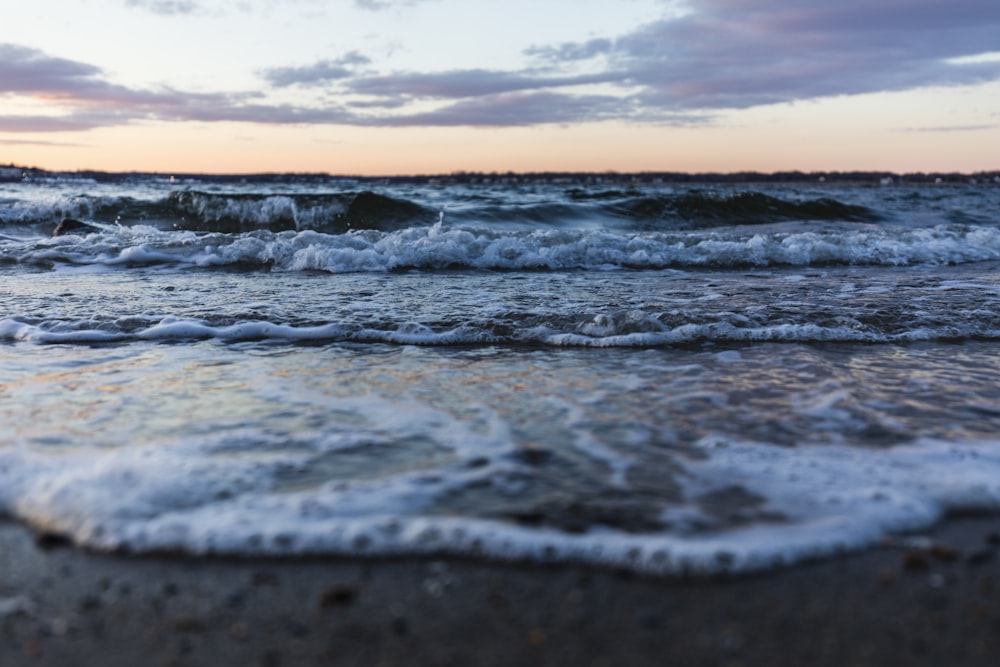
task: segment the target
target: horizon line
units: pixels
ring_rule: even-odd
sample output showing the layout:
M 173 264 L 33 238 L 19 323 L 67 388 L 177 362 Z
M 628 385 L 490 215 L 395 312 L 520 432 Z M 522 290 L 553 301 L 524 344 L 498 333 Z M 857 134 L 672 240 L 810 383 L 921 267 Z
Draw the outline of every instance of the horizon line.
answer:
M 52 174 L 84 174 L 113 176 L 146 176 L 224 178 L 281 176 L 290 177 L 316 177 L 354 179 L 443 179 L 533 177 L 652 177 L 750 177 L 755 176 L 771 178 L 783 176 L 814 177 L 835 176 L 847 177 L 856 176 L 944 177 L 1000 176 L 1000 168 L 970 171 L 924 171 L 895 171 L 887 169 L 823 170 L 787 169 L 764 171 L 742 169 L 730 171 L 687 171 L 650 169 L 623 171 L 611 169 L 601 170 L 556 170 L 552 169 L 532 171 L 496 170 L 492 171 L 474 170 L 454 170 L 447 172 L 419 172 L 386 174 L 334 173 L 323 171 L 269 171 L 223 172 L 174 170 L 116 170 L 85 168 L 67 169 L 52 169 L 44 167 L 11 164 L 0 166 L 0 172 L 7 170 Z

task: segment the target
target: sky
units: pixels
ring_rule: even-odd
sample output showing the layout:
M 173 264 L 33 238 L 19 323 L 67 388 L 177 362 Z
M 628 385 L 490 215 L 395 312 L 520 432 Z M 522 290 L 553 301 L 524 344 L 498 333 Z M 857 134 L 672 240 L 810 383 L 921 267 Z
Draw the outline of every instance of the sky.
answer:
M 466 171 L 848 171 L 975 171 L 1000 169 L 1000 0 L 503 0 L 0 0 L 0 163 L 53 169 L 217 173 L 286 172 L 380 175 Z

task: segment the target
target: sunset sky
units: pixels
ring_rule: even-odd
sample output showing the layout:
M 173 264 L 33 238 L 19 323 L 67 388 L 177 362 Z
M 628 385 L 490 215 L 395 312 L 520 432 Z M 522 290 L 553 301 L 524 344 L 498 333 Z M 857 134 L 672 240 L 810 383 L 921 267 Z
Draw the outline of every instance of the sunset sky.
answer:
M 508 0 L 38 0 L 5 2 L 0 27 L 0 162 L 48 168 L 204 172 L 317 171 L 339 174 L 447 173 L 452 171 L 613 170 L 737 171 L 814 170 L 970 171 L 1000 169 L 1000 0 Z

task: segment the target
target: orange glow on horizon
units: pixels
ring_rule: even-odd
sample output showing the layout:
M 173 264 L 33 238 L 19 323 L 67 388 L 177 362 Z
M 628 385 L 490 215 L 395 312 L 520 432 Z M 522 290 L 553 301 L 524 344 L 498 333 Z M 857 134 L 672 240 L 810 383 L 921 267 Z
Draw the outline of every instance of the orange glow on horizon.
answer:
M 872 115 L 873 99 L 843 98 L 806 104 L 779 105 L 723 114 L 702 125 L 629 124 L 617 122 L 502 128 L 439 127 L 383 128 L 323 125 L 286 126 L 228 122 L 218 123 L 147 122 L 81 132 L 12 135 L 0 133 L 0 162 L 56 170 L 144 171 L 162 173 L 321 173 L 369 176 L 471 172 L 635 172 L 650 171 L 711 172 L 838 171 L 875 170 L 897 172 L 971 172 L 999 170 L 1000 123 L 979 125 L 954 117 L 955 128 L 934 129 L 935 116 L 925 117 L 918 93 L 882 95 L 880 113 Z M 999 83 L 969 96 L 969 106 L 1000 90 Z

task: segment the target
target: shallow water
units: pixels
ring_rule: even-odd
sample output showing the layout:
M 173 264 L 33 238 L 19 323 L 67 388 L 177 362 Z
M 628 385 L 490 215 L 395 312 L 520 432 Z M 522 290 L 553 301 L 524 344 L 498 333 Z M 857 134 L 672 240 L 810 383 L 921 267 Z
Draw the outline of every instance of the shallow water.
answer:
M 71 194 L 82 185 L 4 186 L 0 236 L 0 509 L 37 528 L 62 533 L 89 548 L 245 554 L 457 553 L 516 559 L 572 560 L 660 573 L 754 570 L 862 548 L 889 532 L 920 529 L 956 509 L 996 510 L 1000 505 L 1000 388 L 996 212 L 1000 188 L 778 188 L 693 195 L 664 188 L 629 194 L 598 188 L 388 188 L 350 213 L 368 215 L 368 229 L 343 231 L 355 198 L 328 185 L 250 185 L 208 199 L 228 202 L 254 230 L 219 231 L 221 213 L 179 214 L 179 203 L 207 195 L 174 195 L 166 184 L 94 185 L 101 193 Z M 52 239 L 45 230 L 71 204 L 92 215 L 93 231 Z M 302 220 L 287 212 L 315 202 L 342 209 Z M 118 205 L 119 214 L 156 211 L 163 219 L 106 221 Z M 295 204 L 275 218 L 279 195 Z

